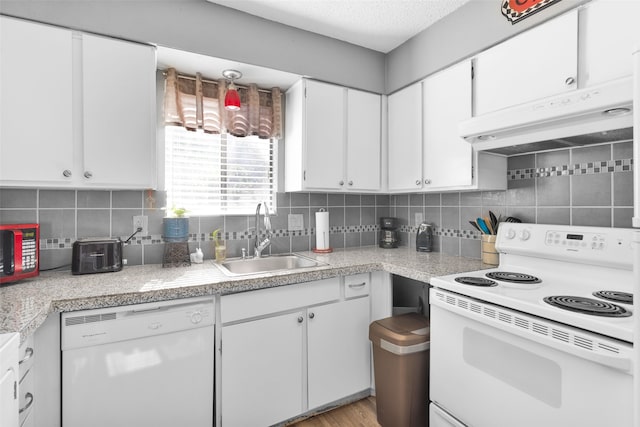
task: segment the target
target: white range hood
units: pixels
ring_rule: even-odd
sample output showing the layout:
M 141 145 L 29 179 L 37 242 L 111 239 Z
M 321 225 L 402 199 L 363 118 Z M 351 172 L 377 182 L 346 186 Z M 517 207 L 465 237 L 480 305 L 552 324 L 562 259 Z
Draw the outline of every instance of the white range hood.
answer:
M 574 91 L 474 117 L 459 124 L 459 134 L 474 146 L 475 150 L 489 151 L 500 154 L 510 155 L 542 150 L 632 139 L 633 116 L 632 112 L 633 96 L 633 79 L 629 77 L 615 80 L 604 84 Z

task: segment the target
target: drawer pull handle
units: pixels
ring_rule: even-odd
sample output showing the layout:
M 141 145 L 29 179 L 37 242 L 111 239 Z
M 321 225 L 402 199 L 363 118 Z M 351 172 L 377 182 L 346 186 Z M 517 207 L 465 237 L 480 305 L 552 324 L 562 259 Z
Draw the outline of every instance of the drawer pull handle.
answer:
M 366 284 L 366 282 L 361 282 L 363 283 L 355 284 L 349 284 L 348 286 L 353 289 L 356 288 L 361 288 L 365 286 Z
M 32 405 L 34 400 L 33 394 L 29 392 L 28 391 L 25 395 L 25 400 L 26 398 L 27 402 L 24 407 L 19 409 L 19 414 L 21 414 L 25 411 L 29 409 Z
M 33 348 L 29 347 L 28 346 L 25 350 L 25 354 L 23 358 L 19 361 L 19 365 L 20 365 L 32 358 L 34 354 L 34 352 Z

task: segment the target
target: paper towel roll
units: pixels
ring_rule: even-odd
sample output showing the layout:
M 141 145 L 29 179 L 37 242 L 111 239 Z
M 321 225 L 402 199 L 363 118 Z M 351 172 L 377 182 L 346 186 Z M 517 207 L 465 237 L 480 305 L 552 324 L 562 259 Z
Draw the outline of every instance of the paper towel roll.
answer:
M 316 227 L 316 250 L 326 250 L 330 248 L 329 237 L 329 213 L 325 211 L 319 211 L 315 213 Z

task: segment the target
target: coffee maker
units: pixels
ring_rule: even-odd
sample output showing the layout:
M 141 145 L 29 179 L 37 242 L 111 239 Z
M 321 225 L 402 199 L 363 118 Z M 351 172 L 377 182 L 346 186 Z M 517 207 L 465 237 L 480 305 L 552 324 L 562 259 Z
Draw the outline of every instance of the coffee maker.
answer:
M 380 217 L 380 227 L 379 248 L 398 248 L 399 239 L 399 233 L 397 230 L 397 219 L 392 217 Z

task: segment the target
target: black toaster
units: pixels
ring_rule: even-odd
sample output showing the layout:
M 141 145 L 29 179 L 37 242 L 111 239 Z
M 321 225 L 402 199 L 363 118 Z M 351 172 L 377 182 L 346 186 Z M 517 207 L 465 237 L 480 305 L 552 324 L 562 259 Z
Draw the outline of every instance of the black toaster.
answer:
M 93 238 L 91 239 L 80 239 L 73 243 L 72 258 L 72 274 L 89 274 L 121 271 L 123 267 L 122 254 L 123 243 L 120 238 Z

